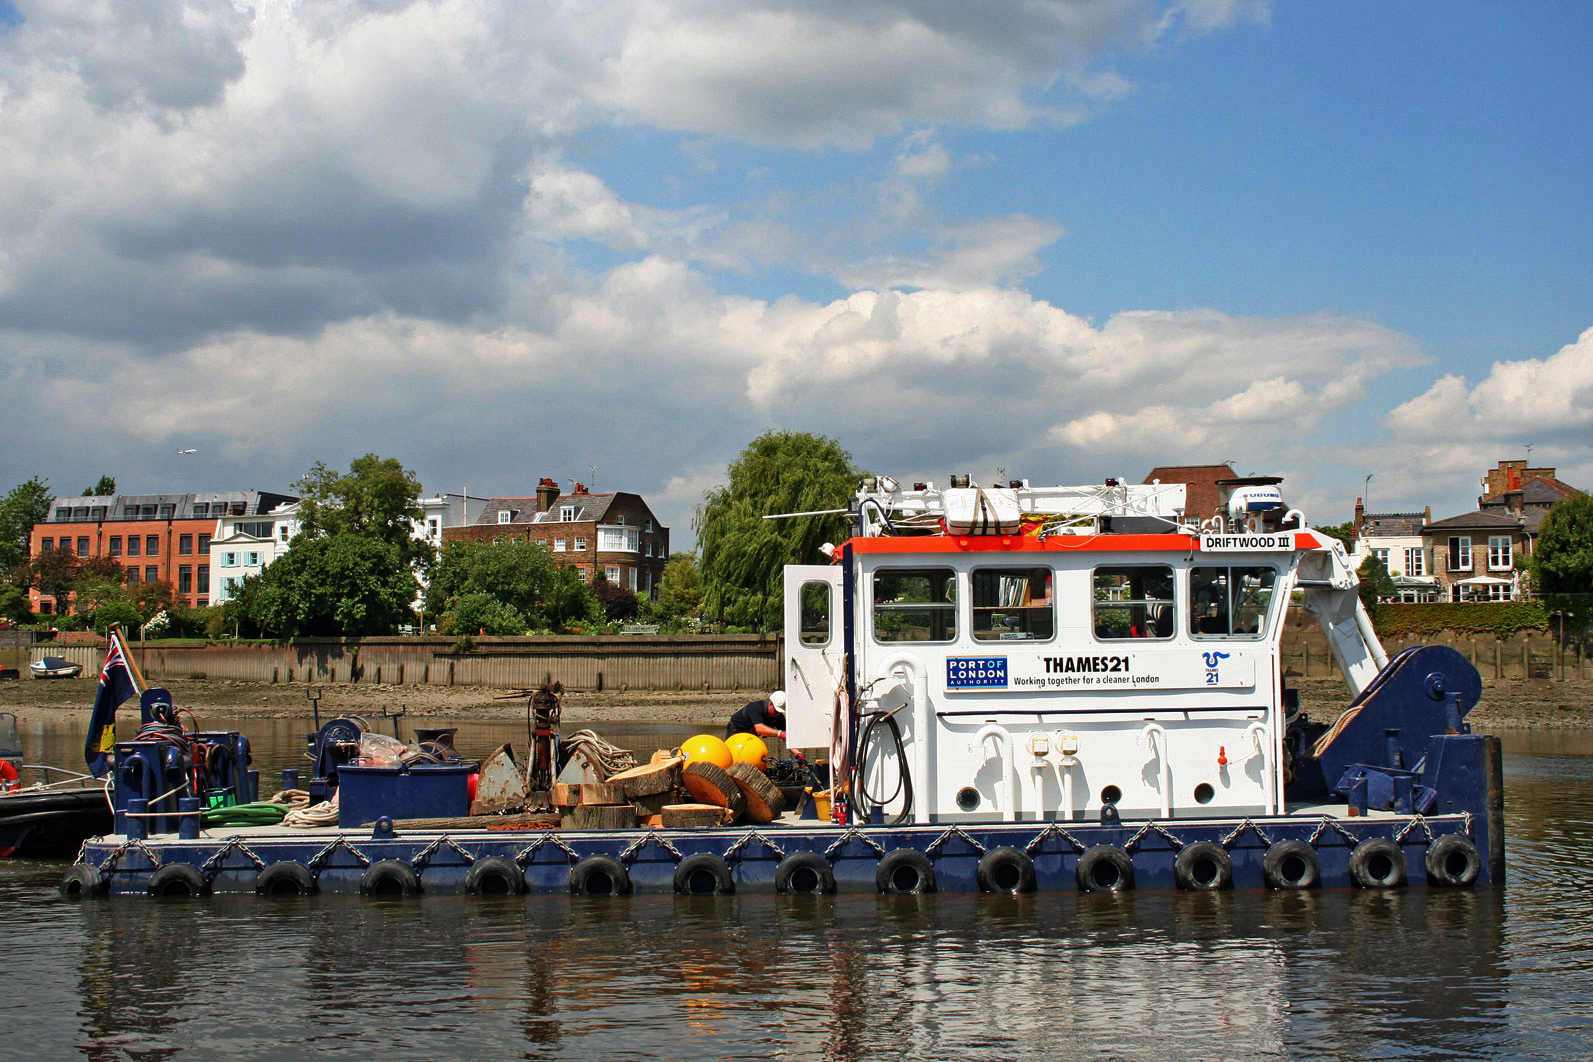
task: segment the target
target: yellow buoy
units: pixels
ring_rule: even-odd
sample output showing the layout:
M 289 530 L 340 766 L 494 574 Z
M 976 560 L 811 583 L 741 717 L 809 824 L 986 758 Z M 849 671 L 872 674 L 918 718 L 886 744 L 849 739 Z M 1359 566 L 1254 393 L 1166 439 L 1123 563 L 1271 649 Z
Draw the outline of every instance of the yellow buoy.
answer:
M 768 748 L 764 741 L 755 734 L 739 733 L 728 738 L 725 742 L 733 759 L 737 762 L 746 763 L 761 770 L 765 765 L 768 755 Z
M 728 769 L 734 761 L 731 751 L 724 741 L 716 736 L 708 734 L 699 734 L 690 738 L 681 746 L 681 750 L 688 762 L 706 762 L 711 763 L 723 769 Z

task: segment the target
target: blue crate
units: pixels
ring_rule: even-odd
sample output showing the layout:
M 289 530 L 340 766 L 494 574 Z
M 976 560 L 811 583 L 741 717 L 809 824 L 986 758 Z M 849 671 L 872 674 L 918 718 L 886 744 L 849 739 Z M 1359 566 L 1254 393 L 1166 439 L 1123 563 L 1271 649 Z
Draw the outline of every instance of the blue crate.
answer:
M 477 768 L 475 763 L 421 764 L 401 767 L 345 766 L 339 768 L 339 827 L 354 828 L 374 821 L 384 814 L 395 819 L 465 816 L 469 814 L 468 776 Z

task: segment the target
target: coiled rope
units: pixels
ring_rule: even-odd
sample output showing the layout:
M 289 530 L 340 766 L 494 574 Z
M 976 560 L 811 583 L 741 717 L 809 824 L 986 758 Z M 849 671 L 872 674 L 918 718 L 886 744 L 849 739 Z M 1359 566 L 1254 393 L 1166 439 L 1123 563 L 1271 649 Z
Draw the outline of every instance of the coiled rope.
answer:
M 634 768 L 638 765 L 632 752 L 618 747 L 604 740 L 591 730 L 582 730 L 563 738 L 563 743 L 575 755 L 579 755 L 588 766 L 605 778 L 617 773 Z

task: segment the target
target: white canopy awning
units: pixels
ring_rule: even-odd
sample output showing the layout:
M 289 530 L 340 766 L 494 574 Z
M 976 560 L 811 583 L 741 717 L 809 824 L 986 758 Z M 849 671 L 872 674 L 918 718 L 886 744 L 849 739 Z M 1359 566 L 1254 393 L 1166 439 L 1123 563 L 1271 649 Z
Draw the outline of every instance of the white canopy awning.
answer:
M 1456 581 L 1458 585 L 1508 585 L 1512 583 L 1511 579 L 1480 575 L 1468 579 Z

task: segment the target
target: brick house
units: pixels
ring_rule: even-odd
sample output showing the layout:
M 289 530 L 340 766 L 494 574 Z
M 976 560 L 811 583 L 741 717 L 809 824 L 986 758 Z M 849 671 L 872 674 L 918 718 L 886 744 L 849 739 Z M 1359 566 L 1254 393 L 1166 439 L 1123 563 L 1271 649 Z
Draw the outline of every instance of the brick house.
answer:
M 278 506 L 298 501 L 293 496 L 259 491 L 62 497 L 52 503 L 50 517 L 34 526 L 30 539 L 30 554 L 37 555 L 58 550 L 71 552 L 78 558 L 108 556 L 121 563 L 126 584 L 160 582 L 171 583 L 176 602 L 193 608 L 211 604 L 211 540 L 217 535 L 223 516 L 262 516 Z M 62 612 L 65 604 L 30 588 L 30 606 L 36 613 Z
M 1152 469 L 1143 483 L 1182 484 L 1187 487 L 1185 514 L 1200 521 L 1217 514 L 1221 496 L 1218 485 L 1219 481 L 1239 478 L 1233 469 L 1227 464 L 1196 466 L 1158 466 Z
M 552 478 L 542 478 L 533 497 L 488 499 L 482 512 L 470 524 L 442 528 L 443 543 L 459 541 L 532 540 L 550 551 L 556 563 L 574 567 L 588 583 L 600 573 L 611 583 L 640 594 L 655 595 L 669 555 L 668 529 L 660 525 L 641 496 L 629 492 L 593 493 L 578 482 L 570 493 L 562 494 Z
M 1503 601 L 1514 600 L 1522 591 L 1520 575 L 1515 569 L 1516 556 L 1524 554 L 1526 531 L 1522 520 L 1505 512 L 1480 510 L 1427 524 L 1422 533 L 1431 551 L 1442 598 L 1453 601 L 1474 600 Z
M 1379 557 L 1397 587 L 1397 600 L 1404 602 L 1436 601 L 1443 590 L 1434 575 L 1434 563 L 1430 545 L 1423 536 L 1424 530 L 1431 521 L 1430 506 L 1418 513 L 1365 513 L 1362 500 L 1358 498 L 1354 509 L 1352 562 L 1357 569 L 1370 556 Z

